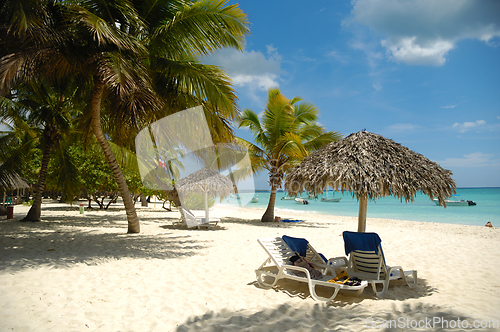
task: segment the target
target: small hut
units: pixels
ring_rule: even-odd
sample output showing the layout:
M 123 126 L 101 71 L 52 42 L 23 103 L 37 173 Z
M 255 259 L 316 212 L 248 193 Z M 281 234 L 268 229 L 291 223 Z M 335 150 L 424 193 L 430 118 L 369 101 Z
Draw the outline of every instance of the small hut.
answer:
M 2 193 L 3 198 L 2 203 L 0 207 L 0 215 L 7 215 L 7 210 L 5 206 L 7 202 L 8 205 L 13 203 L 11 198 L 6 195 L 11 192 L 22 189 L 30 188 L 30 185 L 15 172 L 10 172 L 0 169 L 0 190 Z

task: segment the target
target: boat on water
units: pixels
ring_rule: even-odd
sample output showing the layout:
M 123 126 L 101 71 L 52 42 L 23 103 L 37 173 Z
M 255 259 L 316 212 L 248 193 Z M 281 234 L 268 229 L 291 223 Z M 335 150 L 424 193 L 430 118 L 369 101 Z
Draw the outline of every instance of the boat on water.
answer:
M 309 202 L 307 199 L 301 198 L 295 198 L 295 200 L 298 204 L 302 204 L 306 205 L 310 203 Z
M 282 199 L 280 200 L 293 200 L 296 198 L 288 196 L 284 196 L 280 198 Z
M 471 201 L 473 200 L 468 200 L 460 199 L 460 195 L 452 195 L 450 198 L 445 200 L 446 206 L 475 206 L 476 204 L 476 202 Z M 440 205 L 439 202 L 440 201 L 436 198 L 433 199 L 433 200 L 436 205 Z
M 328 197 L 327 192 L 325 192 L 324 197 L 321 198 L 321 201 L 324 202 L 338 202 L 342 199 L 340 198 L 336 198 L 334 197 L 335 193 L 334 191 L 332 195 L 333 196 L 329 196 Z
M 338 202 L 342 199 L 341 198 L 327 197 L 329 198 L 325 197 L 322 197 L 321 200 L 321 202 Z
M 259 201 L 257 197 L 253 197 L 251 200 L 251 203 L 258 203 L 258 201 Z

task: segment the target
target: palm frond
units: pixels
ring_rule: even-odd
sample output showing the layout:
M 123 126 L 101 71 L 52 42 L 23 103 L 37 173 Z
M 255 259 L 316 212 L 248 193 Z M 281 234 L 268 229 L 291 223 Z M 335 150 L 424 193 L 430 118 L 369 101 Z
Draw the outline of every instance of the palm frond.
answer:
M 248 19 L 241 9 L 236 5 L 225 6 L 226 1 L 222 0 L 202 0 L 197 2 L 180 4 L 175 2 L 171 7 L 171 17 L 154 31 L 150 40 L 150 44 L 157 49 L 166 50 L 169 57 L 173 59 L 178 59 L 186 55 L 192 58 L 195 58 L 206 55 L 218 49 L 229 47 L 242 50 L 244 45 L 244 36 L 249 33 L 248 24 Z

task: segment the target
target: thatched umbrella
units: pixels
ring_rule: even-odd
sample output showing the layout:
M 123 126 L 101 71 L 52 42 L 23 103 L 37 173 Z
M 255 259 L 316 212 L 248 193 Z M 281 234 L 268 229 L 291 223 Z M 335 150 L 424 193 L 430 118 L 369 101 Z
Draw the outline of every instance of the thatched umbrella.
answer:
M 205 168 L 203 168 L 198 171 L 193 173 L 177 182 L 175 185 L 176 189 L 181 193 L 201 191 L 204 193 L 205 201 L 205 217 L 207 221 L 209 220 L 208 197 L 209 194 L 214 196 L 218 195 L 223 198 L 233 191 L 233 182 L 229 179 L 216 171 Z
M 440 204 L 446 206 L 444 200 L 455 193 L 456 185 L 451 177 L 452 172 L 444 169 L 436 163 L 417 153 L 391 140 L 370 132 L 362 131 L 350 135 L 342 140 L 331 143 L 307 157 L 287 175 L 285 182 L 285 188 L 290 194 L 295 195 L 303 190 L 320 194 L 324 188 L 329 186 L 335 189 L 348 190 L 359 199 L 358 232 L 364 232 L 366 227 L 366 218 L 367 200 L 392 195 L 406 201 L 413 201 L 418 191 L 430 196 L 438 198 Z

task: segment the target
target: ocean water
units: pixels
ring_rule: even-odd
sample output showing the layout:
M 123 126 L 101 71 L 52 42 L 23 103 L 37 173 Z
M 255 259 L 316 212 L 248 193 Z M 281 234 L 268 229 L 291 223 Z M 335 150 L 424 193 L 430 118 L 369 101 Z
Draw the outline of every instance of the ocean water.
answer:
M 438 206 L 426 195 L 418 194 L 413 202 L 405 203 L 391 196 L 368 201 L 367 212 L 367 217 L 444 223 L 483 226 L 489 221 L 496 227 L 500 227 L 500 188 L 460 188 L 456 190 L 459 199 L 472 200 L 478 204 L 474 206 L 449 206 L 445 208 Z M 302 211 L 343 216 L 357 216 L 359 207 L 356 198 L 353 198 L 350 192 L 335 192 L 335 198 L 342 197 L 339 203 L 323 202 L 319 199 L 308 199 L 309 205 L 298 204 L 293 200 L 280 200 L 287 194 L 283 192 L 278 192 L 276 203 L 277 210 L 276 214 L 286 218 L 286 210 Z M 240 197 L 249 199 L 251 195 L 258 198 L 258 203 L 248 203 L 244 207 L 253 208 L 266 208 L 269 200 L 270 192 L 261 191 L 254 194 L 248 193 L 240 193 Z M 238 200 L 233 197 L 228 197 L 223 201 L 232 205 L 238 206 Z M 303 193 L 302 198 L 308 198 Z M 331 197 L 332 191 L 328 195 Z

